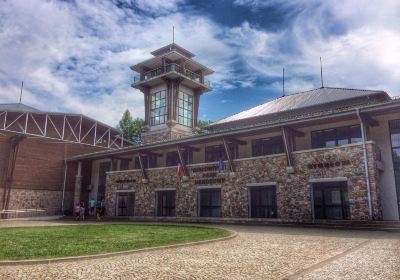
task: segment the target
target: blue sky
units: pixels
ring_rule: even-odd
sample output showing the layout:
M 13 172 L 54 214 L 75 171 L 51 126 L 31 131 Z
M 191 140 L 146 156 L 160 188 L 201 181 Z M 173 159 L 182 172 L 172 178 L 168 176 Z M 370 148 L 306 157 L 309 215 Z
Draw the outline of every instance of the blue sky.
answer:
M 282 67 L 285 67 L 287 93 L 293 93 L 319 87 L 319 56 L 323 58 L 325 86 L 346 87 L 387 90 L 391 95 L 400 95 L 400 1 L 365 1 L 361 0 L 325 1 L 301 0 L 278 1 L 238 0 L 233 1 L 157 0 L 147 1 L 133 0 L 96 1 L 6 0 L 0 2 L 0 103 L 18 102 L 20 83 L 24 80 L 24 93 L 23 102 L 43 110 L 83 113 L 115 126 L 126 108 L 136 117 L 143 117 L 143 95 L 130 87 L 134 74 L 128 67 L 150 57 L 149 52 L 170 43 L 172 39 L 172 26 L 175 26 L 175 38 L 177 43 L 196 54 L 196 60 L 216 71 L 210 78 L 214 91 L 202 96 L 199 117 L 204 120 L 215 120 L 254 106 L 281 95 L 282 89 Z

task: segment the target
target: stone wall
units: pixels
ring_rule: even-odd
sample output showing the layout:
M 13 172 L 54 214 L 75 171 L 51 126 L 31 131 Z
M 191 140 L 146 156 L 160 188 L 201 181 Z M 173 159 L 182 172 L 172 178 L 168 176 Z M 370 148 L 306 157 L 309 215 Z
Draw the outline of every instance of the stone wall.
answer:
M 62 195 L 62 191 L 43 190 L 21 189 L 11 189 L 9 205 L 7 218 L 19 218 L 36 216 L 53 215 L 61 215 Z M 72 205 L 73 196 L 73 192 L 66 192 L 64 200 L 64 209 L 70 209 Z
M 246 159 L 235 160 L 235 172 L 234 176 L 227 170 L 219 174 L 215 172 L 199 172 L 201 167 L 215 167 L 217 164 L 197 164 L 188 166 L 190 176 L 186 181 L 176 176 L 176 167 L 159 168 L 145 170 L 148 177 L 148 183 L 143 183 L 141 171 L 137 170 L 110 172 L 107 176 L 106 196 L 107 204 L 107 214 L 111 216 L 115 215 L 117 189 L 127 189 L 135 191 L 135 216 L 155 216 L 155 191 L 164 188 L 176 188 L 176 217 L 197 217 L 197 191 L 199 187 L 214 186 L 221 186 L 222 204 L 222 217 L 229 218 L 249 218 L 248 193 L 248 188 L 251 184 L 255 185 L 264 183 L 276 185 L 277 201 L 277 217 L 282 220 L 299 221 L 308 221 L 312 220 L 311 199 L 311 179 L 343 177 L 347 178 L 349 198 L 351 202 L 350 215 L 352 220 L 368 220 L 367 189 L 366 185 L 362 146 L 361 144 L 340 147 L 296 152 L 293 155 L 295 167 L 293 173 L 287 170 L 287 160 L 284 154 Z M 380 216 L 378 173 L 375 165 L 374 144 L 368 143 L 369 165 L 374 206 L 374 215 L 378 220 Z

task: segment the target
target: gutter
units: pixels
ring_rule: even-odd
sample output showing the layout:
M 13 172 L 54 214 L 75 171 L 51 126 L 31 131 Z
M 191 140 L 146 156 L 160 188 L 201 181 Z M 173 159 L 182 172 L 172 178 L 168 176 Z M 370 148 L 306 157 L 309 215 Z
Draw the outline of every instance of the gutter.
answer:
M 366 145 L 366 138 L 364 122 L 361 117 L 359 108 L 356 108 L 356 114 L 360 122 L 362 137 L 363 154 L 364 160 L 365 175 L 367 186 L 368 209 L 368 220 L 371 221 L 373 220 L 373 214 L 372 205 L 371 192 L 370 179 L 368 165 L 368 161 Z

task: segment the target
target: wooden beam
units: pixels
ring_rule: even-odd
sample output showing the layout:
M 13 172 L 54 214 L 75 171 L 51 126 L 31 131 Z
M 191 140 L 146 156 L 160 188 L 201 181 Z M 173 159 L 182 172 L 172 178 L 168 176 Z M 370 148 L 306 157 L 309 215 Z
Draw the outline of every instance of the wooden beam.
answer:
M 146 171 L 144 167 L 143 158 L 141 153 L 138 153 L 138 157 L 141 170 L 143 179 L 148 179 L 147 176 Z
M 231 172 L 235 172 L 235 170 L 231 155 L 229 147 L 227 141 L 226 142 L 225 138 L 222 138 L 223 143 L 225 151 L 228 161 L 230 169 Z
M 184 176 L 188 176 L 187 174 L 185 162 L 184 162 L 182 154 L 179 146 L 176 147 L 179 161 L 183 169 L 183 174 Z
M 290 140 L 290 133 L 288 128 L 284 127 L 281 128 L 282 134 L 282 138 L 284 145 L 286 156 L 287 158 L 288 166 L 293 166 L 292 163 L 292 158 L 293 146 Z

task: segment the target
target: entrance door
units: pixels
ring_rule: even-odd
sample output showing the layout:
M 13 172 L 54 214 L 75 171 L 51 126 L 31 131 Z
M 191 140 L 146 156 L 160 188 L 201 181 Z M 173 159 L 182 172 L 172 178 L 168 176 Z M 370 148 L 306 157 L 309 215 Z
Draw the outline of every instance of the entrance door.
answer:
M 277 218 L 276 211 L 276 186 L 261 186 L 259 187 L 251 187 L 250 192 L 250 203 L 251 203 L 250 207 L 251 217 L 254 218 Z
M 111 162 L 101 162 L 99 168 L 99 174 L 98 187 L 97 200 L 100 201 L 105 197 L 106 181 L 106 172 L 110 171 L 111 169 Z
M 134 207 L 135 193 L 133 192 L 119 192 L 121 193 L 117 193 L 117 216 L 133 216 L 134 214 Z
M 157 215 L 160 216 L 175 216 L 175 192 L 176 191 L 173 190 L 169 191 L 158 191 L 157 194 Z
M 328 183 L 318 183 L 313 185 L 314 209 L 315 219 L 349 219 L 349 206 L 348 199 L 347 182 L 330 182 Z

